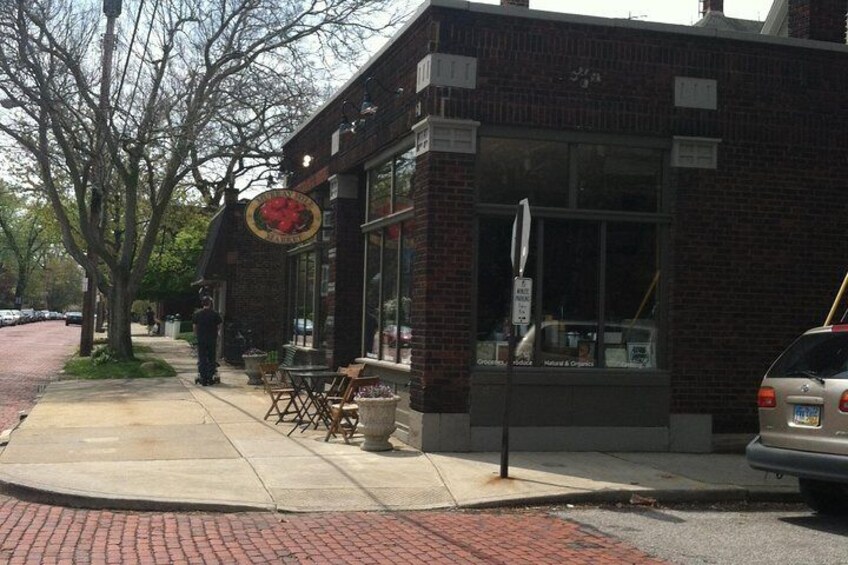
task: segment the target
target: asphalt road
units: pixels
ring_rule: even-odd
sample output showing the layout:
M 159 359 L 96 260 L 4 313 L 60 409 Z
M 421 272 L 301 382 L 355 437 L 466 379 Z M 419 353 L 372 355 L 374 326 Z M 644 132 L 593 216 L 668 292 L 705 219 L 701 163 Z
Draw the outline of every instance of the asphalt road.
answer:
M 848 562 L 848 520 L 816 515 L 801 504 L 783 505 L 767 504 L 735 505 L 685 506 L 672 508 L 624 507 L 582 507 L 562 509 L 554 514 L 605 535 L 614 536 L 631 543 L 643 551 L 673 563 L 698 565 L 745 564 L 793 564 L 843 564 Z

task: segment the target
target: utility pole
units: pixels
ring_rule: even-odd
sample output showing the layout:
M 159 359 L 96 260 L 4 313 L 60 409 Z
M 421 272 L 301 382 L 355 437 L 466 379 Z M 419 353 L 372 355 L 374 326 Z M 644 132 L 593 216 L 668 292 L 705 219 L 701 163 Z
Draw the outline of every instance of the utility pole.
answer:
M 93 237 L 100 231 L 103 186 L 106 182 L 103 154 L 103 146 L 108 127 L 110 111 L 111 69 L 116 38 L 114 32 L 116 19 L 121 14 L 122 0 L 103 0 L 103 12 L 107 19 L 106 30 L 103 38 L 101 80 L 96 126 L 94 163 L 93 167 L 89 225 Z M 96 267 L 98 258 L 90 245 L 87 254 L 89 261 L 94 267 L 94 271 L 87 274 L 86 285 L 83 301 L 83 313 L 80 343 L 80 356 L 90 356 L 93 348 L 95 303 L 97 288 L 97 280 Z

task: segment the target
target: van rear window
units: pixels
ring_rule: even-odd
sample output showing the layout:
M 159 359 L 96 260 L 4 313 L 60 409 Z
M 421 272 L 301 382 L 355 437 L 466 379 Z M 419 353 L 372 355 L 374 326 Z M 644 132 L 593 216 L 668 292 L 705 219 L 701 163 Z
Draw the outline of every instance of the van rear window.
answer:
M 804 334 L 785 350 L 768 371 L 768 378 L 793 378 L 804 377 L 824 379 L 845 373 L 848 369 L 848 333 L 823 333 Z

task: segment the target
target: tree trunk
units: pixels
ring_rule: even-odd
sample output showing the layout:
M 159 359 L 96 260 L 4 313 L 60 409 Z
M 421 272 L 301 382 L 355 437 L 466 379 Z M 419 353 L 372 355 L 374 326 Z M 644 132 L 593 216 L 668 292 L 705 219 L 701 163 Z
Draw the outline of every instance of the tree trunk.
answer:
M 133 354 L 131 335 L 131 308 L 133 299 L 129 291 L 129 277 L 123 274 L 113 273 L 113 283 L 110 290 L 108 305 L 108 344 L 118 358 L 122 360 L 134 359 Z
M 23 306 L 23 301 L 24 295 L 28 281 L 26 273 L 24 269 L 18 269 L 18 277 L 15 288 L 15 307 L 20 310 Z

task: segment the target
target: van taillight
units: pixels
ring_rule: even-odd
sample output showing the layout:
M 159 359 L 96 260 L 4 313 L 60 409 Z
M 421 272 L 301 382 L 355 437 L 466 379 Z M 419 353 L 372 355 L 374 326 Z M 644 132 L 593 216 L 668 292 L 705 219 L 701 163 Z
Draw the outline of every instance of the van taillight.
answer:
M 759 389 L 757 399 L 759 409 L 760 408 L 772 408 L 776 407 L 776 396 L 774 388 L 764 386 Z M 848 396 L 844 395 L 842 396 L 848 401 Z M 848 406 L 847 402 L 845 406 Z
M 842 393 L 840 398 L 839 405 L 839 411 L 848 413 L 848 389 Z

